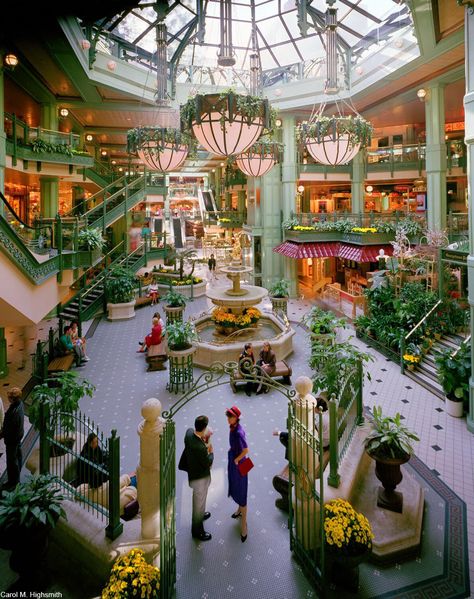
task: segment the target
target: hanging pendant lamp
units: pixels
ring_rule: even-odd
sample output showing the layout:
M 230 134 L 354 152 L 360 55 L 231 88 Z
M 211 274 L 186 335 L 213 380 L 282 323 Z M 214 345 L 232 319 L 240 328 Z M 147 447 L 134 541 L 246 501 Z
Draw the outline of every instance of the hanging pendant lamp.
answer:
M 247 175 L 255 177 L 263 176 L 271 170 L 276 163 L 281 161 L 281 155 L 282 145 L 276 142 L 269 140 L 259 140 L 246 151 L 236 157 L 236 163 L 239 169 Z
M 128 131 L 128 151 L 132 153 L 136 153 L 142 162 L 146 164 L 151 171 L 168 172 L 178 169 L 184 162 L 189 152 L 191 141 L 188 135 L 177 130 L 164 128 L 150 127 L 139 127 Z

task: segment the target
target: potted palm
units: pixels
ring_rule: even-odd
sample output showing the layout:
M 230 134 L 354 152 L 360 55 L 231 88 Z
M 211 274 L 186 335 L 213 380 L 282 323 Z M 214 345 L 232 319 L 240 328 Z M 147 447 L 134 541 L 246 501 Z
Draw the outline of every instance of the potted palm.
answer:
M 105 280 L 105 289 L 107 301 L 108 320 L 123 320 L 133 318 L 135 314 L 134 308 L 136 300 L 135 301 L 136 278 L 134 273 L 130 270 L 122 266 L 117 266 L 110 271 Z
M 438 369 L 437 373 L 439 381 L 443 388 L 445 395 L 446 412 L 451 416 L 456 417 L 463 417 L 464 407 L 468 405 L 469 397 L 469 381 L 471 374 L 471 355 L 469 343 L 463 343 L 458 350 L 454 352 L 448 349 L 439 353 L 435 360 Z
M 275 312 L 280 309 L 284 314 L 287 315 L 287 306 L 289 298 L 289 283 L 285 280 L 280 280 L 275 283 L 269 290 L 270 299 L 272 304 L 272 311 Z
M 11 550 L 10 567 L 15 571 L 19 573 L 20 579 L 24 584 L 21 588 L 38 589 L 44 580 L 44 557 L 47 551 L 50 532 L 56 525 L 60 517 L 67 517 L 61 504 L 65 498 L 61 493 L 56 483 L 57 479 L 49 475 L 32 476 L 25 482 L 19 483 L 13 491 L 5 493 L 0 500 L 0 546 L 4 549 Z
M 385 509 L 399 513 L 403 511 L 403 494 L 395 491 L 396 486 L 401 482 L 403 477 L 400 466 L 409 460 L 414 451 L 412 441 L 419 441 L 418 437 L 402 424 L 401 416 L 398 412 L 395 416 L 383 416 L 381 407 L 374 406 L 373 411 L 373 429 L 365 439 L 365 448 L 367 453 L 376 463 L 375 473 L 378 479 L 383 485 L 383 489 L 379 487 L 377 505 Z
M 168 347 L 168 354 L 170 363 L 169 376 L 169 382 L 166 389 L 174 392 L 183 391 L 191 385 L 193 381 L 193 356 L 196 350 L 192 343 L 197 338 L 197 334 L 194 325 L 190 322 L 183 322 L 181 319 L 167 324 L 166 328 L 166 332 Z
M 182 294 L 172 289 L 170 289 L 168 293 L 163 297 L 164 305 L 164 312 L 165 310 L 167 324 L 172 323 L 178 321 L 182 321 L 183 317 L 183 313 L 185 308 L 186 302 L 186 297 Z

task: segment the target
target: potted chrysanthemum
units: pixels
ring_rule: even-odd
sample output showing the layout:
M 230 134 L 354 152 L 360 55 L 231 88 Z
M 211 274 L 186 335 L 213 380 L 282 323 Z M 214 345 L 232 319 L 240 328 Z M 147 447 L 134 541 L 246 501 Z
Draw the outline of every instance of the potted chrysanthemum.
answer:
M 144 599 L 151 599 L 159 596 L 160 592 L 160 569 L 146 562 L 143 551 L 138 549 L 132 549 L 131 551 L 117 559 L 111 571 L 110 577 L 106 587 L 102 591 L 101 599 L 127 599 L 134 596 Z

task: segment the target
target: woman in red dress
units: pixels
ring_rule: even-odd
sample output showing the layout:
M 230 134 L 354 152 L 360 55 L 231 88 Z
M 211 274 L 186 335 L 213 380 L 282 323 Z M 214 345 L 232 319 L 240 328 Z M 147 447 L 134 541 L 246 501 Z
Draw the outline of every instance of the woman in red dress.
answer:
M 152 345 L 159 345 L 162 340 L 162 328 L 159 322 L 159 318 L 154 317 L 152 321 L 152 328 L 151 333 L 146 336 L 143 342 L 139 342 L 142 347 L 138 352 L 141 353 L 146 351 L 146 349 Z

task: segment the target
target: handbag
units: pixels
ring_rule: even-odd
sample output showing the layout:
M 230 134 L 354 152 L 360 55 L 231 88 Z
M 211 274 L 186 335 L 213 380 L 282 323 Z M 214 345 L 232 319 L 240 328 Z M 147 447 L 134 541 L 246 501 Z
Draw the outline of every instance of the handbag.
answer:
M 240 474 L 242 476 L 246 476 L 250 470 L 254 467 L 252 460 L 248 457 L 240 461 L 237 466 Z
M 187 461 L 186 450 L 183 450 L 183 452 L 179 461 L 178 468 L 178 469 L 183 471 L 188 472 L 188 465 Z

